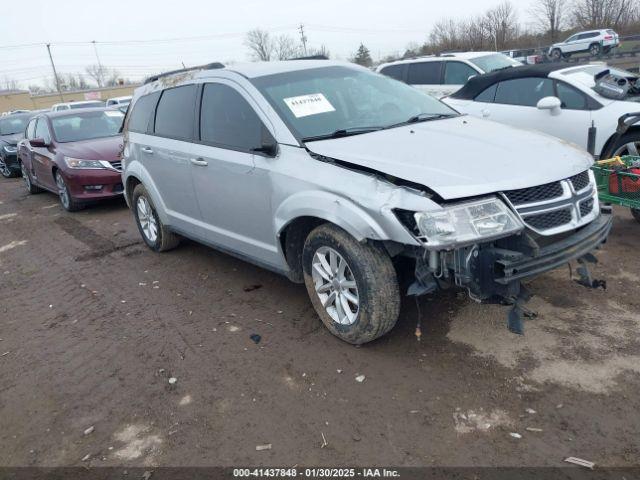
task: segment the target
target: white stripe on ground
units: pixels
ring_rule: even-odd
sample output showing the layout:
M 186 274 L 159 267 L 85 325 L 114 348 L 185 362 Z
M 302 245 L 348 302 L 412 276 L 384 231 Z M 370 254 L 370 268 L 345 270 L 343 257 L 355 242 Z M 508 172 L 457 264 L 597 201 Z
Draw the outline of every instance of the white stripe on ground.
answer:
M 1 247 L 0 248 L 0 253 L 3 253 L 7 251 L 11 250 L 17 247 L 25 245 L 27 242 L 26 240 L 23 240 L 19 241 L 13 241 Z
M 0 215 L 0 221 L 9 219 L 17 216 L 17 213 L 10 213 L 8 214 Z

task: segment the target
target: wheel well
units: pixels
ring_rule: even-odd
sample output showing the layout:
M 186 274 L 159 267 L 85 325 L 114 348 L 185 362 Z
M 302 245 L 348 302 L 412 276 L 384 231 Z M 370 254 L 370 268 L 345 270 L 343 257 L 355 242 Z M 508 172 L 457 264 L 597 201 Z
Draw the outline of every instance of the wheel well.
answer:
M 604 145 L 599 158 L 603 159 L 609 150 L 613 145 L 613 141 L 616 135 L 614 132 L 609 138 Z M 640 126 L 633 126 L 629 128 L 625 134 L 633 133 L 640 134 Z
M 133 191 L 137 185 L 142 183 L 139 179 L 133 176 L 129 176 L 126 182 L 126 188 L 125 190 L 128 198 L 127 199 L 130 206 L 132 202 L 132 197 Z
M 290 279 L 295 282 L 300 283 L 304 281 L 303 275 L 302 258 L 302 254 L 305 241 L 310 232 L 320 225 L 328 222 L 323 219 L 315 217 L 299 217 L 288 224 L 280 233 L 280 240 L 281 246 L 290 269 Z

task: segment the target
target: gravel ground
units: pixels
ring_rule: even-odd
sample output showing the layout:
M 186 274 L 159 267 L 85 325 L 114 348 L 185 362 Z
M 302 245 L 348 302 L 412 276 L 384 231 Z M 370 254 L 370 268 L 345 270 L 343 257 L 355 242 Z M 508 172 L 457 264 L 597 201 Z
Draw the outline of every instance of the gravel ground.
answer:
M 424 333 L 420 343 L 415 339 L 416 303 L 405 302 L 397 327 L 387 337 L 358 349 L 339 341 L 324 329 L 311 308 L 304 286 L 189 241 L 167 254 L 154 254 L 144 247 L 124 202 L 114 201 L 74 214 L 64 213 L 51 193 L 29 196 L 19 179 L 0 181 L 0 466 L 139 466 L 336 465 L 559 466 L 567 456 L 581 457 L 602 466 L 634 466 L 640 464 L 640 337 L 640 256 L 637 249 L 640 227 L 625 210 L 618 210 L 613 234 L 602 253 L 594 276 L 608 280 L 609 290 L 589 290 L 570 281 L 568 267 L 546 275 L 529 284 L 536 296 L 529 306 L 540 315 L 526 324 L 527 336 L 515 337 L 505 328 L 506 310 L 498 306 L 479 306 L 456 292 L 420 299 Z M 255 333 L 262 337 L 258 345 L 249 337 Z M 256 446 L 270 444 L 272 449 L 256 450 Z

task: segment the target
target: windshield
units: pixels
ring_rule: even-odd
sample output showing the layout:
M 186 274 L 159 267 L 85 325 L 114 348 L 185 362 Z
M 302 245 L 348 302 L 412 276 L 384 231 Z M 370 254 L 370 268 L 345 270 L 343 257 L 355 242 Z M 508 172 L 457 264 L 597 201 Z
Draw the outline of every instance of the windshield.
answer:
M 490 73 L 490 72 L 510 67 L 521 66 L 521 63 L 510 58 L 505 55 L 498 53 L 472 58 L 469 61 L 477 66 L 485 73 Z
M 55 136 L 58 141 L 62 143 L 79 141 L 113 136 L 118 135 L 124 118 L 124 114 L 117 110 L 111 111 L 103 111 L 79 113 L 74 115 L 67 115 L 60 117 L 53 117 L 51 121 Z
M 70 104 L 70 108 L 73 109 L 88 108 L 99 107 L 103 107 L 105 103 L 97 101 L 95 102 L 90 102 L 76 103 Z
M 29 115 L 24 116 L 20 115 L 21 116 L 13 115 L 15 116 L 10 116 L 0 119 L 0 135 L 10 135 L 14 134 L 23 133 L 29 120 L 32 117 Z
M 362 133 L 376 129 L 387 128 L 406 122 L 417 116 L 443 116 L 458 115 L 455 111 L 438 100 L 403 83 L 384 76 L 360 69 L 338 66 L 333 66 L 285 73 L 256 78 L 251 81 L 257 87 L 296 136 L 300 139 L 309 139 L 315 137 L 330 136 L 333 132 L 356 130 Z

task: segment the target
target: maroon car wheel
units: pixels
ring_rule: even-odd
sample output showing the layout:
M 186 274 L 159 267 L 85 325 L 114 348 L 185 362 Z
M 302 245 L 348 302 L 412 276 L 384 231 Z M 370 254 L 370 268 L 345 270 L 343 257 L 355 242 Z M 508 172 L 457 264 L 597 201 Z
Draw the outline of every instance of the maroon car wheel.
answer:
M 30 194 L 40 193 L 43 190 L 36 186 L 33 182 L 31 176 L 28 170 L 22 162 L 21 165 L 21 170 L 23 179 L 25 183 L 27 189 Z
M 72 196 L 62 174 L 58 170 L 55 174 L 55 178 L 59 196 L 61 203 L 64 209 L 70 212 L 77 211 L 83 208 L 83 205 L 75 200 Z

